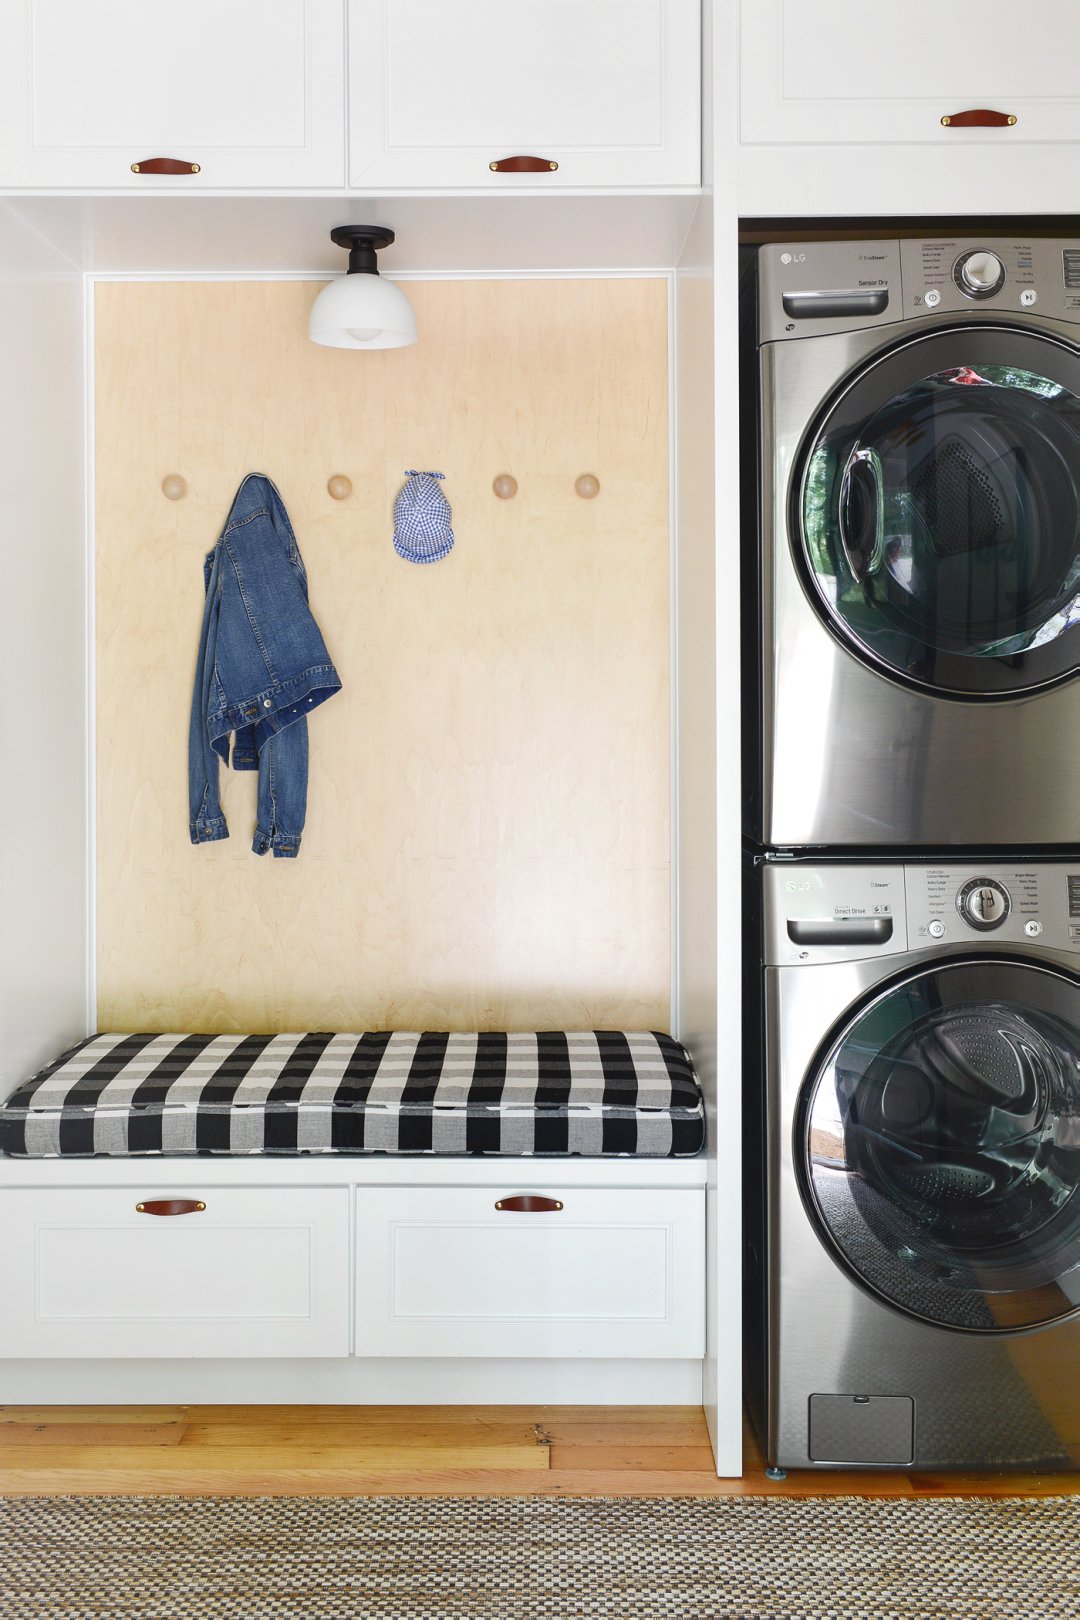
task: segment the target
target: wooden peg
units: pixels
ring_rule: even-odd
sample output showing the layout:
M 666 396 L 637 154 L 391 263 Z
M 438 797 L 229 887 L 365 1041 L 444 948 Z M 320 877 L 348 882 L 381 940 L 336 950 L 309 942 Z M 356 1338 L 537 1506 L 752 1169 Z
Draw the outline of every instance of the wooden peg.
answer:
M 188 486 L 185 479 L 180 475 L 175 473 L 166 476 L 163 480 L 161 486 L 162 492 L 169 501 L 178 501 L 186 495 Z
M 583 499 L 592 499 L 599 493 L 600 484 L 596 476 L 590 473 L 584 473 L 577 478 L 574 486 L 577 495 Z
M 495 494 L 499 499 L 506 500 L 511 498 L 517 493 L 518 485 L 516 479 L 510 474 L 501 474 L 494 479 L 492 487 Z
M 339 501 L 346 499 L 351 495 L 353 486 L 351 480 L 345 475 L 333 475 L 328 479 L 327 488 L 328 492 L 333 499 Z

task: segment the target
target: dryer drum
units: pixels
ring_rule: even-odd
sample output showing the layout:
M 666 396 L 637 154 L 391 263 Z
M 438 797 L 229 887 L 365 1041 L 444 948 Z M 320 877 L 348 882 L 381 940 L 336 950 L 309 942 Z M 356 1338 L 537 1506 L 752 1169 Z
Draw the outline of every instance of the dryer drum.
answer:
M 1023 691 L 1075 674 L 1080 650 L 1080 490 L 1080 383 L 1072 357 L 1058 356 L 1076 389 L 999 357 L 1017 342 L 999 331 L 925 339 L 925 360 L 968 352 L 971 364 L 921 370 L 917 345 L 907 345 L 870 368 L 828 409 L 806 441 L 793 512 L 797 562 L 818 610 L 841 641 L 901 679 L 943 693 L 990 697 Z

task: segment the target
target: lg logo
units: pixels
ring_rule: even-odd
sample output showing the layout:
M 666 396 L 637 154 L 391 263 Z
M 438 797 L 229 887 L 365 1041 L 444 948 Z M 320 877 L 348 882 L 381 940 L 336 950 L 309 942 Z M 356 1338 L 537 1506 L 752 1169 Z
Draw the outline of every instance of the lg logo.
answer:
M 794 263 L 802 263 L 806 261 L 807 254 L 803 253 L 793 254 L 784 251 L 780 257 L 782 264 L 787 265 Z

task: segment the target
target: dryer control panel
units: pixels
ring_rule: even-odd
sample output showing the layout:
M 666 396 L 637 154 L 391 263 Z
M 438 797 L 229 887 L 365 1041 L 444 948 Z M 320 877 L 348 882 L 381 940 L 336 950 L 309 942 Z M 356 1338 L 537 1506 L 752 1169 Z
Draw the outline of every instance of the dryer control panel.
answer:
M 759 250 L 759 330 L 763 342 L 879 326 L 930 316 L 955 317 L 959 312 L 1001 315 L 1020 322 L 1040 317 L 1080 324 L 1080 241 L 1021 235 L 970 238 L 946 233 L 922 240 L 768 244 Z
M 868 959 L 920 950 L 967 948 L 999 949 L 1008 945 L 1080 954 L 1080 858 L 1075 862 L 1003 863 L 835 863 L 768 862 L 763 872 L 766 962 L 772 966 Z

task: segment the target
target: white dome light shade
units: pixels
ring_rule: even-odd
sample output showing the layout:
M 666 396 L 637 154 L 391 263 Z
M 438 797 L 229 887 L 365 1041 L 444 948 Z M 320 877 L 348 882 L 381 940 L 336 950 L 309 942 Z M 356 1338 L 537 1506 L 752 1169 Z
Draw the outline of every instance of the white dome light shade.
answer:
M 315 343 L 340 348 L 388 348 L 411 345 L 417 341 L 416 319 L 409 300 L 397 285 L 373 274 L 350 274 L 330 282 L 317 296 L 309 316 L 309 336 Z
M 375 349 L 407 346 L 417 342 L 416 318 L 406 294 L 396 285 L 380 278 L 375 251 L 394 242 L 394 233 L 384 227 L 342 226 L 330 232 L 334 243 L 350 251 L 348 274 L 331 282 L 316 297 L 309 316 L 309 338 L 320 345 L 353 349 Z

